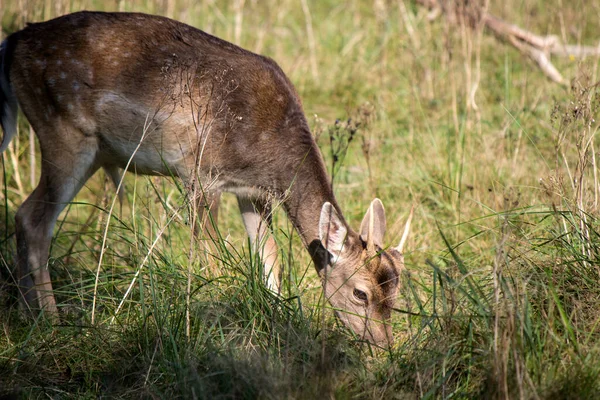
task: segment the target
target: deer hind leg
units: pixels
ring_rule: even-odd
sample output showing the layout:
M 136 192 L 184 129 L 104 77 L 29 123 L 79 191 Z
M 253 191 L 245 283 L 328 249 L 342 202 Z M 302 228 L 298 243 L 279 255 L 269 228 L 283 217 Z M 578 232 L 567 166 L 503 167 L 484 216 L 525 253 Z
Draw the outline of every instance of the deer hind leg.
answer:
M 60 213 L 73 198 L 92 174 L 99 168 L 94 165 L 95 153 L 93 145 L 76 149 L 70 149 L 66 146 L 60 146 L 60 151 L 55 151 L 42 145 L 42 166 L 39 184 L 18 210 L 16 214 L 17 260 L 17 274 L 21 296 L 21 306 L 26 310 L 41 309 L 55 322 L 59 319 L 51 281 L 47 263 L 53 230 Z M 51 147 L 56 147 L 60 145 L 55 143 Z
M 277 246 L 273 237 L 270 233 L 272 220 L 271 215 L 271 207 L 267 201 L 237 196 L 238 204 L 244 222 L 245 228 L 250 238 L 250 241 L 255 251 L 259 252 L 260 257 L 264 267 L 264 276 L 267 287 L 274 292 L 279 293 L 281 288 L 281 270 L 277 256 L 278 252 Z

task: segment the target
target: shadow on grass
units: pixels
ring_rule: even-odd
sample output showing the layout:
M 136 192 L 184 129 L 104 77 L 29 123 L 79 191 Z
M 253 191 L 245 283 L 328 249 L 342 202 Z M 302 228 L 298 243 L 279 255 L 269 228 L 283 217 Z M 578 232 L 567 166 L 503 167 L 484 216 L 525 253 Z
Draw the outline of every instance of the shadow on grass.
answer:
M 134 320 L 130 318 L 127 326 L 108 325 L 93 327 L 74 320 L 55 327 L 45 325 L 45 321 L 20 321 L 16 313 L 5 315 L 5 325 L 10 327 L 5 349 L 0 351 L 0 394 L 25 398 L 58 397 L 62 398 L 85 397 L 133 398 L 251 398 L 320 397 L 324 394 L 332 395 L 352 369 L 360 368 L 359 347 L 351 345 L 345 336 L 315 332 L 314 327 L 284 300 L 271 296 L 260 306 L 271 307 L 271 321 L 267 322 L 248 318 L 244 305 L 250 304 L 243 295 L 230 301 L 210 302 L 194 305 L 190 339 L 186 339 L 184 316 L 177 304 L 169 309 L 156 309 Z

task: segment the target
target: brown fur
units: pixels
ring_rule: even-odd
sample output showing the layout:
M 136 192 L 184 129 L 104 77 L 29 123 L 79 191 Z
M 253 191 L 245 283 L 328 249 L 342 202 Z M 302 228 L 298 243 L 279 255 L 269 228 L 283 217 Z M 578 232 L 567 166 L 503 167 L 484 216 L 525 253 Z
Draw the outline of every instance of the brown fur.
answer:
M 199 181 L 203 190 L 216 217 L 218 195 L 224 190 L 237 194 L 248 233 L 257 247 L 268 234 L 268 200 L 273 197 L 282 200 L 286 212 L 312 256 L 324 283 L 325 293 L 344 321 L 360 336 L 381 343 L 391 340 L 391 329 L 384 322 L 389 319 L 398 286 L 398 272 L 403 264 L 402 256 L 394 250 L 381 251 L 386 222 L 381 203 L 377 199 L 371 206 L 372 212 L 360 236 L 347 226 L 332 192 L 322 158 L 309 130 L 298 95 L 287 77 L 273 60 L 252 53 L 184 24 L 165 18 L 140 14 L 80 12 L 37 24 L 33 24 L 7 38 L 2 51 L 3 80 L 0 112 L 6 139 L 10 140 L 10 100 L 14 95 L 38 137 L 42 153 L 42 171 L 39 185 L 17 212 L 18 267 L 23 304 L 28 307 L 41 308 L 55 316 L 57 312 L 46 262 L 53 227 L 60 212 L 99 167 L 111 172 L 129 165 L 129 170 L 144 174 L 175 175 L 192 185 Z M 267 249 L 260 254 L 279 277 L 274 241 L 267 239 Z M 369 297 L 368 304 L 357 300 L 354 290 L 358 285 Z M 322 227 L 330 224 L 336 227 L 329 233 L 324 233 Z

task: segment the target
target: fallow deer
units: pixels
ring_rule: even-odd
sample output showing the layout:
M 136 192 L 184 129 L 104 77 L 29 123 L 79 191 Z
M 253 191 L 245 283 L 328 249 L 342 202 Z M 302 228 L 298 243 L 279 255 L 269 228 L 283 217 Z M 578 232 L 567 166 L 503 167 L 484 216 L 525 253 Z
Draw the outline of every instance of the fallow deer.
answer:
M 16 212 L 17 274 L 21 304 L 28 309 L 40 309 L 55 317 L 58 313 L 47 263 L 53 230 L 59 214 L 98 169 L 103 168 L 117 182 L 120 168 L 142 174 L 177 176 L 190 185 L 201 185 L 205 203 L 217 202 L 219 192 L 234 192 L 252 244 L 268 242 L 261 254 L 275 288 L 279 279 L 275 242 L 269 238 L 269 198 L 281 199 L 284 209 L 311 256 L 324 287 L 324 293 L 341 320 L 362 338 L 378 344 L 390 343 L 392 336 L 389 321 L 398 290 L 400 273 L 404 265 L 402 250 L 409 223 L 398 248 L 384 248 L 383 241 L 386 225 L 383 204 L 376 198 L 371 204 L 357 233 L 348 226 L 336 201 L 320 152 L 311 134 L 299 98 L 291 82 L 273 60 L 248 51 L 185 24 L 167 18 L 134 13 L 78 12 L 41 23 L 34 23 L 6 38 L 0 47 L 0 120 L 4 134 L 0 149 L 3 153 L 15 135 L 19 106 L 38 137 L 41 153 L 41 176 L 38 186 Z

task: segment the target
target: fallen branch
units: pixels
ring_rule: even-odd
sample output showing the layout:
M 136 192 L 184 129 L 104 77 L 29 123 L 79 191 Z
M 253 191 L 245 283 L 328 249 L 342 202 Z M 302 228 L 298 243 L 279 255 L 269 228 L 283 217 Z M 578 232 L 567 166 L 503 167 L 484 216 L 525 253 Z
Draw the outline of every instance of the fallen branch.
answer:
M 484 15 L 486 26 L 495 32 L 513 36 L 539 49 L 544 50 L 553 55 L 581 58 L 591 56 L 600 56 L 600 46 L 591 46 L 563 44 L 556 35 L 540 36 L 522 29 L 517 26 L 506 22 L 490 14 Z
M 562 85 L 566 85 L 568 83 L 554 66 L 550 60 L 546 52 L 523 41 L 518 40 L 515 36 L 508 35 L 506 38 L 512 45 L 524 54 L 530 57 L 533 61 L 537 63 L 539 67 L 546 76 L 553 81 Z
M 496 37 L 503 41 L 507 42 L 534 61 L 545 75 L 553 81 L 562 85 L 567 85 L 568 81 L 564 79 L 560 73 L 552 63 L 549 56 L 553 55 L 567 57 L 583 58 L 591 56 L 600 57 L 600 42 L 598 46 L 588 46 L 563 44 L 556 35 L 541 36 L 504 21 L 486 12 L 481 15 L 481 20 L 489 30 L 493 32 Z M 416 0 L 417 3 L 428 8 L 431 12 L 431 15 L 438 15 L 446 11 L 437 0 Z

